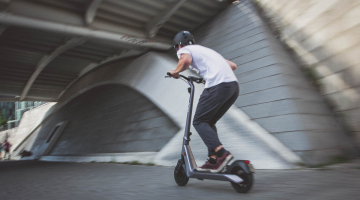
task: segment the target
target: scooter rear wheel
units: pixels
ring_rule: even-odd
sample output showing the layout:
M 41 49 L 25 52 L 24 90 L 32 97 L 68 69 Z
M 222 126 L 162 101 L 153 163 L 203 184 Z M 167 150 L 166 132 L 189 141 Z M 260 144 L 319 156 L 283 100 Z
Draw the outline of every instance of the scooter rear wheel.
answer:
M 232 187 L 239 193 L 244 193 L 248 192 L 251 188 L 253 184 L 253 174 L 249 174 L 244 171 L 241 167 L 235 167 L 231 170 L 231 174 L 234 174 L 240 177 L 240 178 L 244 180 L 243 182 L 238 184 L 231 182 Z
M 176 172 L 176 168 L 175 166 L 174 173 L 174 178 L 176 183 L 180 186 L 184 186 L 188 183 L 189 179 L 186 175 L 185 170 L 183 166 L 181 166 L 178 172 Z

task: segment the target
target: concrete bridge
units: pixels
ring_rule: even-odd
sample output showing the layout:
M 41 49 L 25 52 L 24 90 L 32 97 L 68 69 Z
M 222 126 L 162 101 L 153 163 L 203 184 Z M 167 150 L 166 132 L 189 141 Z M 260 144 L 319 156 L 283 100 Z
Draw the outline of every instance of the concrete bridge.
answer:
M 183 29 L 192 30 L 196 43 L 212 48 L 239 66 L 235 72 L 239 80 L 240 92 L 238 100 L 218 124 L 219 135 L 224 145 L 238 158 L 251 159 L 257 169 L 283 169 L 296 168 L 299 164 L 314 165 L 329 163 L 340 157 L 353 157 L 358 155 L 357 145 L 327 105 L 323 97 L 309 81 L 268 27 L 251 0 L 230 3 L 214 1 L 206 5 L 197 0 L 160 2 L 156 1 L 138 1 L 134 4 L 127 1 L 95 0 L 88 5 L 81 1 L 55 1 L 51 3 L 13 0 L 1 2 L 6 8 L 0 14 L 0 22 L 2 29 L 0 40 L 3 44 L 0 49 L 5 52 L 3 70 L 9 75 L 2 75 L 0 92 L 3 101 L 13 100 L 16 95 L 22 100 L 44 100 L 57 102 L 41 108 L 40 114 L 24 115 L 23 121 L 38 119 L 24 134 L 14 134 L 13 159 L 23 149 L 31 151 L 33 155 L 24 159 L 38 159 L 47 161 L 102 162 L 124 162 L 136 160 L 145 163 L 152 162 L 156 164 L 170 166 L 175 165 L 179 156 L 188 99 L 187 87 L 184 82 L 164 78 L 167 71 L 176 67 L 177 60 L 174 51 L 170 49 L 172 36 Z M 201 163 L 206 159 L 206 147 L 193 129 L 193 135 L 191 145 L 197 161 Z M 124 8 L 139 10 L 140 15 L 126 14 Z M 203 89 L 203 85 L 196 85 L 196 102 Z M 59 17 L 43 18 L 49 14 L 50 7 Z M 120 16 L 116 25 L 111 17 L 111 13 Z M 23 36 L 26 41 L 26 48 L 19 43 Z M 184 75 L 196 75 L 187 70 Z M 84 19 L 79 14 L 85 9 Z M 122 21 L 128 19 L 129 25 Z M 25 126 L 20 123 L 19 129 Z

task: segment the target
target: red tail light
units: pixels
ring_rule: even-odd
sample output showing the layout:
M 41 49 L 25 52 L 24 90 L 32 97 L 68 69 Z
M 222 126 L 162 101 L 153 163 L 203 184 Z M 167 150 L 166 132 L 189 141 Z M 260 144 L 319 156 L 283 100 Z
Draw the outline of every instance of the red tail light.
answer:
M 246 164 L 250 164 L 250 161 L 249 160 L 245 160 L 244 163 Z

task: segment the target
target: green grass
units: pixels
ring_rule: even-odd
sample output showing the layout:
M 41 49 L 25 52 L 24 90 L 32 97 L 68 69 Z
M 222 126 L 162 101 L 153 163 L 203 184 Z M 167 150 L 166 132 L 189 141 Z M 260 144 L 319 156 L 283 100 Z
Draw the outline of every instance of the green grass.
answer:
M 150 163 L 146 163 L 145 165 L 150 166 L 155 166 L 155 163 L 149 162 Z
M 141 165 L 143 164 L 138 161 L 132 161 L 126 164 L 135 165 Z

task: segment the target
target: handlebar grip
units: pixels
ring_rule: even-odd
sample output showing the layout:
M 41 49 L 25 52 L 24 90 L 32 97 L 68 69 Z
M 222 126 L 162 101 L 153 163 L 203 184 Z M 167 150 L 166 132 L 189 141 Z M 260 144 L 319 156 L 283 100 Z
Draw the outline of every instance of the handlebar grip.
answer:
M 164 77 L 167 78 L 171 78 L 172 77 L 170 73 L 168 72 L 167 71 L 167 76 Z

